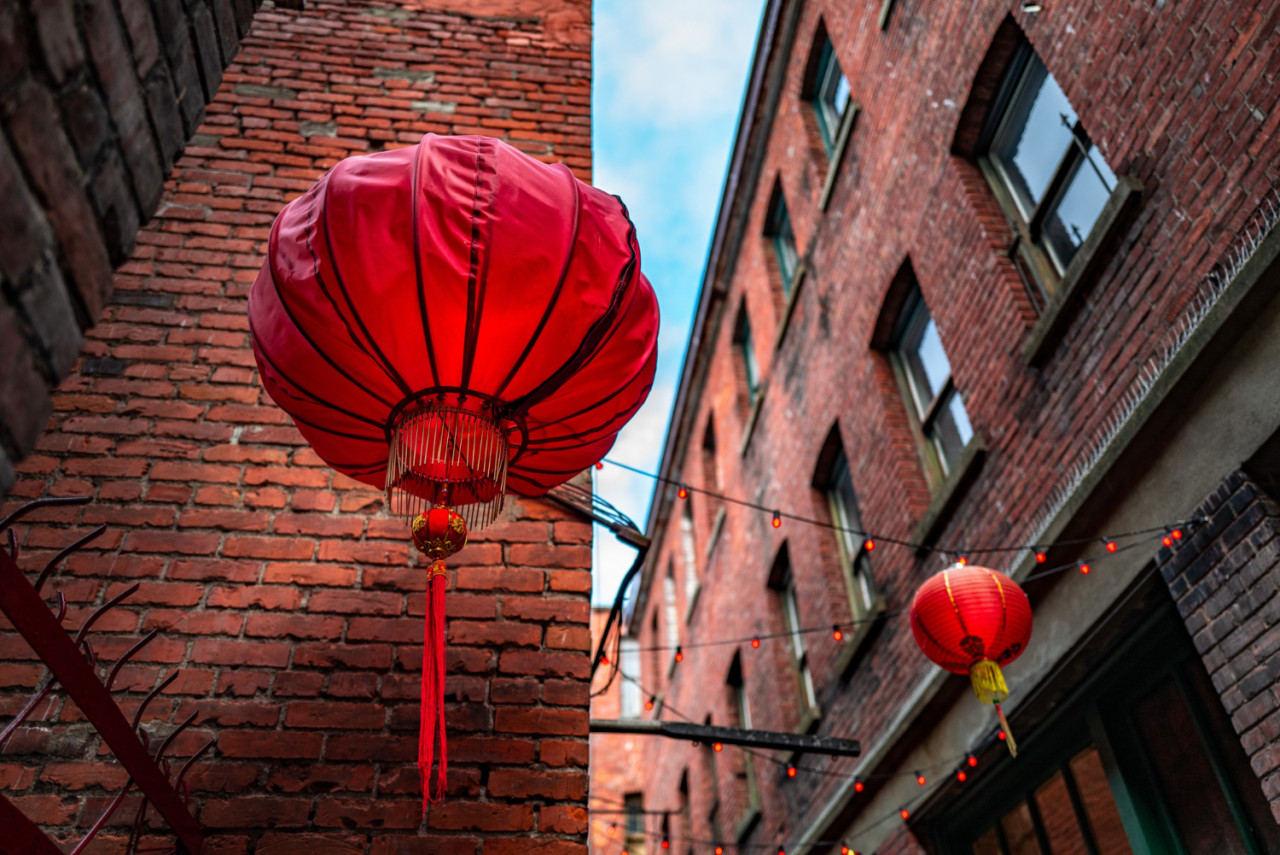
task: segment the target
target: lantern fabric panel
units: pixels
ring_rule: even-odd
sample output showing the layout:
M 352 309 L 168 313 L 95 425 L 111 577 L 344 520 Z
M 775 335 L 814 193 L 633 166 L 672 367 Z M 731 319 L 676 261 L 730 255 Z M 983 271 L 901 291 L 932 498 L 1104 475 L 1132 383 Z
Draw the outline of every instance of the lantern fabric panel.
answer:
M 620 429 L 646 398 L 656 366 L 657 302 L 639 267 L 639 249 L 622 202 L 576 180 L 564 165 L 545 165 L 492 138 L 427 136 L 419 146 L 341 161 L 308 193 L 286 206 L 272 230 L 269 258 L 249 297 L 254 349 L 267 390 L 290 414 L 322 460 L 362 482 L 383 487 L 390 418 L 420 396 L 443 393 L 485 397 L 510 420 L 512 456 L 507 485 L 514 493 L 539 494 L 588 467 L 607 452 Z
M 954 566 L 931 577 L 917 591 L 910 612 L 911 627 L 918 645 L 927 657 L 946 670 L 960 674 L 968 674 L 975 663 L 988 659 L 1003 667 L 1018 657 L 1029 642 L 1032 625 L 1032 614 L 1029 601 L 1020 587 L 1005 575 L 989 568 L 971 566 Z

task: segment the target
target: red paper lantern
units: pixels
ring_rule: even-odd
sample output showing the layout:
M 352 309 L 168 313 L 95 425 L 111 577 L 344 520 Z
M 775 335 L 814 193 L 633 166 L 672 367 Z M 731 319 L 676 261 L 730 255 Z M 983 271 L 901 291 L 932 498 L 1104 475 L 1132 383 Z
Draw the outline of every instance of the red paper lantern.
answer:
M 491 137 L 427 137 L 417 146 L 344 160 L 279 214 L 271 233 L 267 259 L 250 292 L 249 317 L 253 347 L 264 386 L 329 466 L 364 483 L 385 487 L 389 509 L 413 521 L 413 540 L 431 560 L 419 759 L 425 783 L 440 737 L 439 794 L 444 790 L 443 669 L 444 559 L 465 543 L 467 531 L 496 520 L 506 491 L 537 496 L 600 461 L 647 396 L 655 371 L 658 316 L 656 297 L 641 271 L 635 231 L 620 200 L 578 181 L 566 166 L 542 163 Z
M 1024 650 L 1030 638 L 1032 627 L 1032 614 L 1029 601 L 1022 589 L 1007 576 L 989 568 L 973 565 L 954 565 L 927 580 L 917 591 L 910 610 L 910 623 L 916 642 L 927 657 L 949 672 L 969 675 L 973 689 L 981 702 L 994 703 L 1005 731 L 1010 732 L 999 703 L 1009 695 L 1001 667 L 1015 660 Z M 1008 738 L 1009 750 L 1016 755 L 1016 745 Z

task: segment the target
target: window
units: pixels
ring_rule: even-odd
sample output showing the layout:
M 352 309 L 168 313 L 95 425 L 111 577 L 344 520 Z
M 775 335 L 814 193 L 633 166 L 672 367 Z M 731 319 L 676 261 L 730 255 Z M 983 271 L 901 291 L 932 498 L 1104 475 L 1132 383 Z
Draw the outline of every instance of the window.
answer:
M 850 85 L 840 66 L 831 42 L 824 29 L 820 30 L 815 46 L 817 61 L 811 98 L 817 117 L 818 128 L 828 155 L 832 155 L 836 146 L 842 121 L 850 101 Z
M 824 480 L 833 524 L 837 527 L 837 536 L 842 567 L 850 603 L 851 619 L 855 621 L 865 619 L 873 610 L 875 592 L 863 524 L 860 515 L 847 458 L 842 448 L 838 448 L 833 462 Z
M 804 641 L 804 625 L 801 620 L 798 600 L 790 567 L 788 547 L 784 545 L 779 551 L 770 572 L 769 584 L 777 592 L 785 633 L 792 658 L 798 685 L 799 699 L 799 729 L 806 731 L 816 718 L 818 712 L 815 686 Z
M 951 472 L 973 435 L 973 430 L 960 395 L 952 383 L 950 366 L 936 326 L 917 286 L 913 283 L 902 312 L 891 352 L 908 400 L 908 408 L 923 436 L 935 486 Z
M 641 654 L 638 641 L 633 638 L 622 638 L 619 643 L 619 668 L 621 680 L 620 693 L 620 717 L 628 719 L 640 718 L 642 702 L 640 683 Z
M 1024 43 L 1014 58 L 996 100 L 978 150 L 986 152 L 981 161 L 1006 212 L 1011 215 L 1019 240 L 1036 249 L 1031 254 L 1034 279 L 1048 293 L 1088 236 L 1116 186 L 1118 180 L 1090 140 L 1063 91 L 1028 44 Z
M 744 303 L 739 310 L 734 330 L 733 341 L 734 347 L 742 364 L 748 407 L 754 407 L 760 392 L 760 374 L 754 348 L 749 320 Z
M 647 841 L 643 797 L 641 793 L 629 793 L 624 796 L 626 839 L 626 848 L 628 852 L 644 852 Z
M 664 601 L 663 620 L 665 627 L 665 645 L 668 649 L 674 666 L 674 656 L 679 642 L 679 627 L 677 621 L 676 587 L 674 567 L 674 562 L 669 560 L 666 575 L 663 580 L 663 597 Z
M 690 501 L 686 500 L 683 505 L 680 523 L 680 534 L 681 554 L 684 570 L 686 612 L 691 611 L 699 592 L 700 584 L 697 564 L 693 514 Z
M 764 232 L 771 244 L 780 275 L 782 293 L 784 299 L 789 297 L 795 282 L 799 261 L 795 238 L 785 199 L 779 182 L 775 184 L 769 203 Z
M 753 761 L 753 755 L 745 751 L 737 751 L 737 763 L 741 763 L 740 770 L 735 769 L 735 774 L 742 782 L 742 786 L 734 796 L 738 797 L 741 810 L 735 832 L 735 837 L 740 843 L 754 826 L 759 817 L 759 795 Z M 732 708 L 735 720 L 729 726 L 745 729 L 752 729 L 752 721 L 749 703 L 740 659 L 735 653 L 726 682 L 731 694 Z

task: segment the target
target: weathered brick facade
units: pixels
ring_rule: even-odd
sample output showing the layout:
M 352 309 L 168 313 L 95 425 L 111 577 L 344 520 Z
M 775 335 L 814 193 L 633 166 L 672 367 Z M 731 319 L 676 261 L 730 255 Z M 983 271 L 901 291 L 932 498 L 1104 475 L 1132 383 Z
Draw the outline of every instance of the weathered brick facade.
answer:
M 81 4 L 54 2 L 7 3 L 0 12 L 0 286 L 0 362 L 9 367 L 0 380 L 0 497 L 14 481 L 12 463 L 28 454 L 50 413 L 49 388 L 68 373 L 83 343 L 83 331 L 98 319 L 111 293 L 112 269 L 130 256 L 139 227 L 158 209 L 165 177 L 199 123 L 261 0 L 194 0 L 188 3 L 104 0 Z
M 260 8 L 191 142 L 175 164 L 154 219 L 141 228 L 75 369 L 53 394 L 53 416 L 19 471 L 3 510 L 38 496 L 92 495 L 88 507 L 39 512 L 19 531 L 25 567 L 39 566 L 56 549 L 99 522 L 110 530 L 63 570 L 74 606 L 138 580 L 143 587 L 105 628 L 104 657 L 153 627 L 162 634 L 124 674 L 127 706 L 175 667 L 184 673 L 151 708 L 162 728 L 195 710 L 199 735 L 216 738 L 216 750 L 191 773 L 196 817 L 210 836 L 205 853 L 272 852 L 449 853 L 582 852 L 586 833 L 590 525 L 547 501 L 513 498 L 502 522 L 477 534 L 449 566 L 447 719 L 450 738 L 449 796 L 423 819 L 415 764 L 425 578 L 400 522 L 382 514 L 383 495 L 328 470 L 260 389 L 249 347 L 245 304 L 275 214 L 344 156 L 415 143 L 427 132 L 493 134 L 543 160 L 567 162 L 584 181 L 591 176 L 590 4 L 576 0 L 319 2 L 298 10 Z M 111 763 L 88 762 L 96 748 L 59 735 L 79 713 L 67 705 L 0 761 L 6 796 L 63 838 L 88 825 L 121 775 Z M 40 677 L 20 639 L 8 635 L 0 668 L 6 714 L 15 710 Z M 22 392 L 22 408 L 3 411 L 28 415 L 40 396 Z
M 1193 538 L 1187 547 L 1161 555 L 1160 568 L 1228 714 L 1269 801 L 1280 802 L 1280 698 L 1276 690 L 1280 682 L 1280 524 L 1280 506 L 1242 472 L 1235 472 L 1196 510 L 1209 521 Z
M 929 828 L 955 796 L 950 763 L 993 742 L 994 717 L 920 655 L 901 612 L 945 557 L 882 541 L 867 558 L 885 618 L 833 637 L 829 628 L 852 617 L 835 533 L 824 528 L 712 498 L 703 489 L 828 524 L 833 516 L 823 478 L 834 448 L 844 450 L 865 529 L 891 537 L 946 545 L 1022 579 L 1035 568 L 1034 550 L 978 554 L 976 544 L 1039 544 L 1055 565 L 1097 555 L 1103 535 L 1183 520 L 1280 427 L 1269 341 L 1276 331 L 1274 189 L 1280 181 L 1280 14 L 1266 3 L 1055 2 L 1036 13 L 1006 2 L 939 4 L 908 2 L 865 4 L 768 2 L 668 442 L 647 533 L 654 539 L 630 630 L 643 649 L 641 679 L 664 717 L 741 724 L 740 684 L 753 727 L 858 738 L 864 753 L 857 762 L 802 756 L 800 774 L 789 779 L 782 754 L 742 755 L 659 740 L 645 758 L 645 809 L 680 813 L 674 782 L 688 774 L 692 830 L 673 851 L 707 851 L 713 843 L 839 853 L 842 838 L 862 851 L 912 851 L 940 845 Z M 1038 308 L 1015 263 L 1014 231 L 979 163 L 978 140 L 1015 49 L 1024 38 L 1056 80 L 1118 182 L 1113 215 L 1069 290 Z M 1263 721 L 1275 699 L 1262 600 L 1275 584 L 1265 542 L 1249 539 L 1259 556 L 1233 556 L 1210 577 L 1230 591 L 1213 599 L 1219 629 L 1205 630 L 1209 599 L 1185 613 L 1272 811 L 1280 815 L 1273 769 L 1278 737 Z M 1070 572 L 1028 585 L 1038 626 L 1029 651 L 1009 670 L 1014 729 L 1071 668 L 1141 580 L 1150 578 L 1158 540 L 1098 559 L 1090 576 Z M 951 478 L 931 475 L 890 352 L 908 281 L 915 280 L 934 321 L 975 435 Z M 857 110 L 844 145 L 827 154 L 811 98 L 822 35 L 828 36 Z M 796 597 L 819 716 L 805 716 L 800 674 L 786 638 L 703 646 L 707 642 L 786 634 L 781 584 L 788 569 Z M 802 271 L 786 297 L 768 217 L 776 186 L 785 198 Z M 748 395 L 740 318 L 747 317 L 760 384 L 758 403 Z M 1239 674 L 1213 658 L 1239 642 L 1257 662 Z M 1175 596 L 1201 598 L 1186 570 L 1176 570 Z M 1215 522 L 1210 544 L 1193 539 L 1194 550 L 1227 550 Z M 683 662 L 673 663 L 672 635 L 684 648 Z M 916 768 L 929 769 L 927 788 L 915 784 Z M 675 497 L 679 482 L 694 488 L 686 501 Z

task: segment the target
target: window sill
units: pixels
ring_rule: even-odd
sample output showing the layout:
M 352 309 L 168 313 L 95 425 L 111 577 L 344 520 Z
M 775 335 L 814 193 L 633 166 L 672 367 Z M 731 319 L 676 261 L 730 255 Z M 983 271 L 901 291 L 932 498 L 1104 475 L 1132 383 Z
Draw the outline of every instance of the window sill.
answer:
M 793 278 L 793 283 L 780 319 L 778 330 L 774 344 L 775 350 L 780 349 L 785 338 L 798 296 L 807 278 L 808 266 L 807 262 L 802 261 L 797 268 Z
M 836 179 L 852 130 L 859 109 L 857 105 L 850 101 L 842 118 L 835 142 L 829 155 L 827 173 L 820 196 L 820 210 L 825 211 L 828 207 Z
M 1115 188 L 1089 235 L 1074 256 L 1023 345 L 1021 354 L 1028 364 L 1037 365 L 1044 361 L 1050 350 L 1062 334 L 1085 287 L 1097 277 L 1108 256 L 1107 249 L 1128 225 L 1132 211 L 1141 196 L 1143 185 L 1135 176 L 1127 175 L 1119 179 Z
M 975 433 L 951 472 L 935 493 L 931 503 L 914 530 L 913 541 L 924 546 L 932 546 L 937 535 L 950 517 L 980 467 L 986 452 L 985 442 L 981 434 Z
M 749 446 L 759 419 L 763 401 L 765 397 L 765 387 L 761 387 L 752 406 L 746 423 L 744 428 L 742 442 L 739 450 L 740 456 L 745 456 Z
M 761 817 L 761 813 L 758 806 L 752 806 L 743 818 L 736 824 L 734 837 L 740 847 L 755 828 L 759 822 Z M 749 754 L 746 762 L 750 762 Z
M 685 616 L 685 622 L 687 626 L 692 623 L 695 610 L 700 598 L 703 585 L 699 584 L 689 597 L 686 607 Z
M 854 628 L 847 632 L 843 644 L 844 648 L 835 662 L 835 672 L 841 680 L 846 680 L 852 671 L 867 640 L 878 625 L 886 610 L 886 603 L 882 596 L 876 595 L 867 613 Z
M 718 509 L 712 525 L 711 535 L 708 541 L 704 556 L 706 560 L 705 566 L 710 569 L 710 558 L 714 553 L 725 522 L 726 512 L 725 506 L 721 505 Z

